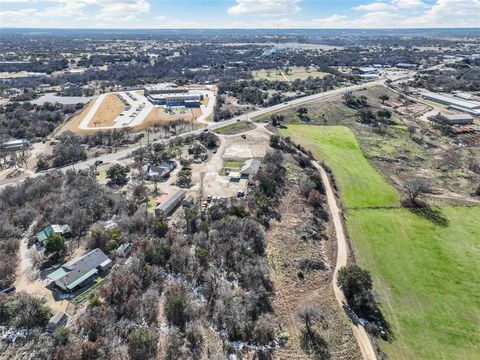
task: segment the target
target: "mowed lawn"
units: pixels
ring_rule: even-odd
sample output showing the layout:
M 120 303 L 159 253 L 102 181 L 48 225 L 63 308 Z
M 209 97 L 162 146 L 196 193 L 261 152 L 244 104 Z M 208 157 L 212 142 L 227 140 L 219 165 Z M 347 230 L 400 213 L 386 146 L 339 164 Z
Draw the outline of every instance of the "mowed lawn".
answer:
M 332 168 L 344 203 L 347 207 L 370 206 L 390 206 L 399 204 L 399 196 L 396 190 L 377 172 L 363 155 L 354 135 L 348 127 L 340 126 L 288 125 L 288 128 L 280 130 L 281 135 L 290 136 L 294 142 L 302 145 L 313 152 L 316 159 L 324 162 Z
M 392 343 L 381 342 L 381 347 L 391 359 L 480 359 L 480 207 L 448 207 L 439 209 L 449 223 L 443 227 L 412 213 L 406 209 L 360 209 L 348 211 L 347 224 L 349 233 L 359 265 L 368 269 L 374 277 L 374 288 L 381 302 L 381 308 L 392 328 L 395 337 Z

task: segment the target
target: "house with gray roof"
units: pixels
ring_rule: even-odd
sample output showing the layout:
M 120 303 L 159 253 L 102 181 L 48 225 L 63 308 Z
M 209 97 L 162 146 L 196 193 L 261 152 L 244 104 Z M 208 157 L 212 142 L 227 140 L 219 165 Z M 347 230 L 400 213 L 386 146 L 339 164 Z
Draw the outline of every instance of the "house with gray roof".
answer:
M 57 288 L 64 292 L 70 293 L 89 285 L 93 283 L 97 276 L 107 271 L 112 265 L 112 261 L 105 255 L 103 251 L 97 248 L 67 262 L 55 271 L 48 275 L 47 279 Z
M 166 161 L 162 163 L 157 165 L 153 164 L 147 166 L 146 176 L 147 180 L 155 180 L 159 181 L 167 179 L 170 175 L 170 174 L 176 167 L 176 162 L 174 161 Z
M 256 175 L 259 170 L 261 163 L 262 162 L 256 159 L 248 159 L 250 160 L 246 160 L 240 170 L 240 173 L 242 177 L 252 177 Z

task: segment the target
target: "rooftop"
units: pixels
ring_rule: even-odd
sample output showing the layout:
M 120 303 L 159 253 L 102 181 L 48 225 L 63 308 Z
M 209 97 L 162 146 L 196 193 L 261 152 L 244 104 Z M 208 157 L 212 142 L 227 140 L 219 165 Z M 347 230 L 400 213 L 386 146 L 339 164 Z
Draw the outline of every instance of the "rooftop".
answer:
M 441 101 L 450 103 L 468 109 L 473 109 L 480 108 L 480 102 L 463 100 L 455 97 L 443 94 L 437 93 L 428 92 L 423 94 L 424 97 L 427 97 Z
M 98 272 L 97 267 L 103 264 L 110 260 L 103 252 L 103 251 L 97 248 L 62 265 L 59 269 L 48 275 L 48 279 L 55 282 L 61 289 L 72 289 L 90 277 Z

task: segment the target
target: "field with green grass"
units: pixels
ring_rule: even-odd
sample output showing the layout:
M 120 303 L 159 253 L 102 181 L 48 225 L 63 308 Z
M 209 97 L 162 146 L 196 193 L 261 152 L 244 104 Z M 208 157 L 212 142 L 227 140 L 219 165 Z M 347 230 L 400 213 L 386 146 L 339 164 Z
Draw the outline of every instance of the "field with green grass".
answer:
M 243 162 L 241 161 L 228 160 L 224 162 L 223 167 L 220 171 L 219 175 L 223 175 L 221 176 L 227 175 L 231 172 L 239 172 L 242 166 L 243 166 Z
M 285 81 L 289 82 L 297 79 L 304 80 L 310 77 L 317 78 L 315 77 L 322 78 L 331 74 L 316 70 L 312 70 L 301 67 L 293 67 L 287 72 L 283 70 L 281 72 L 277 69 L 264 69 L 253 72 L 253 76 L 255 80 Z
M 320 126 L 298 125 L 290 125 L 285 129 L 280 130 L 281 135 L 290 136 L 293 141 L 312 151 L 316 159 L 325 161 L 333 170 L 344 203 L 347 207 L 368 206 L 394 206 L 399 204 L 399 197 L 397 192 L 372 166 L 365 158 L 351 130 L 343 126 Z
M 438 216 L 448 225 L 415 214 L 406 209 L 367 209 L 349 210 L 347 218 L 348 231 L 355 250 L 356 259 L 360 266 L 367 268 L 374 276 L 374 288 L 380 299 L 382 311 L 393 330 L 394 341 L 390 343 L 382 342 L 381 347 L 391 359 L 478 359 L 480 349 L 480 207 L 440 207 Z
M 333 170 L 343 202 L 350 208 L 346 210 L 347 227 L 357 263 L 371 272 L 374 280 L 374 290 L 380 302 L 380 307 L 391 328 L 394 339 L 390 342 L 380 342 L 381 349 L 392 359 L 477 359 L 480 352 L 480 243 L 480 207 L 436 207 L 414 212 L 405 208 L 367 208 L 378 205 L 398 205 L 400 195 L 383 178 L 364 157 L 351 131 L 343 126 L 327 126 L 289 125 L 287 129 L 280 130 L 281 134 L 289 137 L 312 151 L 316 159 L 325 161 Z

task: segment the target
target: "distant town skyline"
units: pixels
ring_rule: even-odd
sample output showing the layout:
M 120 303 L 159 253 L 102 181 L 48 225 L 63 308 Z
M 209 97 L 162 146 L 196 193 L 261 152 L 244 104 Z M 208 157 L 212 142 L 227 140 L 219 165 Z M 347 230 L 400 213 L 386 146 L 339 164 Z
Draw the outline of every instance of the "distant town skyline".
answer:
M 333 1 L 329 0 L 0 0 L 0 27 L 58 28 L 419 28 L 480 27 L 480 0 L 337 0 Z

